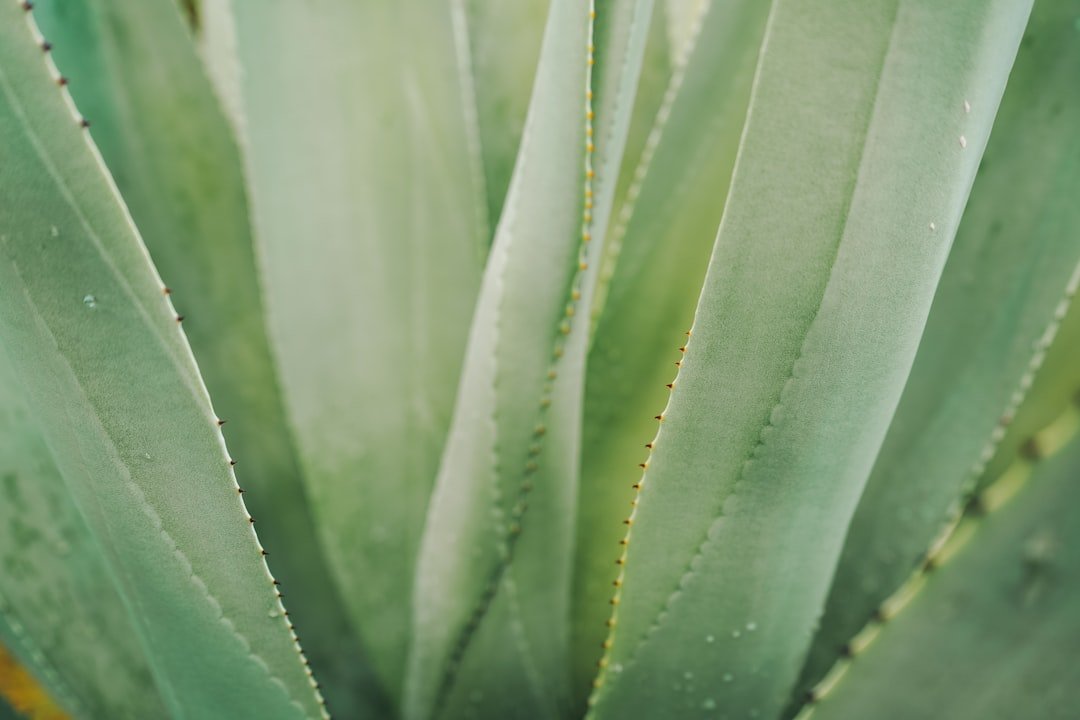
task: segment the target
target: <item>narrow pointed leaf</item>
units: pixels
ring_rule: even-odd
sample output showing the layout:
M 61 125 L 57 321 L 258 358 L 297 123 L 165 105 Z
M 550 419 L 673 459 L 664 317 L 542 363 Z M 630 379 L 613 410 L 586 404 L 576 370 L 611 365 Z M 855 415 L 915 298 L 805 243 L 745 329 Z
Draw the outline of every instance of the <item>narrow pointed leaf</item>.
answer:
M 0 638 L 59 704 L 77 716 L 138 719 L 165 713 L 131 621 L 109 576 L 103 556 L 71 498 L 25 398 L 18 378 L 0 341 Z
M 636 178 L 610 232 L 604 258 L 614 263 L 591 347 L 587 371 L 574 604 L 576 681 L 589 689 L 607 630 L 608 604 L 619 569 L 615 563 L 634 492 L 633 487 L 655 431 L 654 416 L 664 408 L 685 331 L 689 329 L 723 208 L 718 199 L 726 194 L 745 115 L 768 7 L 756 0 L 713 1 L 683 65 L 675 71 L 654 124 L 647 151 L 627 174 Z
M 632 523 L 609 653 L 594 701 L 594 717 L 707 717 L 719 712 L 776 716 L 796 680 L 851 514 L 895 410 L 1030 8 L 1030 2 L 983 2 L 779 0 L 773 4 L 732 185 L 682 367 L 660 425 Z
M 425 0 L 391 3 L 325 2 L 315 6 L 286 1 L 230 2 L 239 68 L 242 123 L 271 340 L 319 534 L 352 619 L 378 673 L 395 699 L 399 693 L 407 646 L 412 569 L 448 423 L 487 244 L 481 169 L 470 148 L 458 43 L 450 4 Z
M 457 13 L 465 16 L 455 18 L 455 23 L 463 23 L 468 42 L 458 52 L 468 52 L 467 65 L 464 69 L 463 90 L 474 96 L 476 139 L 482 156 L 489 227 L 494 230 L 499 218 L 508 188 L 520 141 L 539 56 L 544 23 L 551 0 L 515 0 L 511 2 L 496 0 L 450 0 Z
M 414 598 L 416 614 L 405 715 L 413 720 L 476 713 L 482 716 L 551 717 L 564 711 L 568 698 L 569 600 L 584 360 L 588 334 L 587 308 L 592 294 L 601 242 L 610 212 L 630 115 L 615 110 L 632 104 L 652 10 L 649 0 L 598 3 L 591 21 L 591 3 L 553 0 L 523 141 L 478 304 L 450 435 L 428 517 Z
M 42 0 L 35 5 L 36 15 L 80 111 L 92 119 L 91 132 L 176 303 L 218 412 L 229 423 L 223 429 L 238 464 L 237 473 L 275 573 L 288 592 L 290 614 L 335 711 L 352 717 L 361 713 L 359 698 L 377 698 L 377 688 L 363 676 L 367 665 L 347 641 L 350 634 L 344 608 L 329 575 L 310 515 L 291 438 L 287 429 L 265 331 L 239 154 L 174 0 L 90 0 L 78 3 Z
M 673 69 L 668 50 L 668 41 L 663 12 L 657 5 L 652 14 L 637 90 L 632 109 L 624 154 L 616 185 L 613 206 L 613 218 L 617 218 L 622 207 L 626 204 L 627 196 L 637 179 L 637 169 L 649 144 L 658 113 L 665 99 Z M 592 326 L 590 334 L 590 345 L 595 331 L 598 304 L 602 304 L 603 287 L 606 282 L 605 275 L 610 273 L 610 264 L 606 259 L 610 243 L 605 239 L 605 260 L 602 261 L 596 294 L 590 311 Z
M 911 574 L 949 518 L 956 513 L 1016 413 L 1080 279 L 1080 135 L 1080 96 L 1075 92 L 1080 76 L 1080 36 L 1069 23 L 1080 13 L 1080 2 L 1037 2 L 1026 34 L 1039 41 L 1022 44 L 977 178 L 939 288 L 903 398 L 850 527 L 820 630 L 804 673 L 801 691 L 813 685 L 837 659 L 840 648 L 870 619 L 879 604 Z
M 105 556 L 107 568 L 137 626 L 140 640 L 173 717 L 299 718 L 321 716 L 321 703 L 309 680 L 236 486 L 214 412 L 170 303 L 113 185 L 63 89 L 43 57 L 40 38 L 21 5 L 11 2 L 0 8 L 0 143 L 7 153 L 0 188 L 0 335 L 64 482 Z
M 1080 696 L 1075 680 L 1076 640 L 1080 633 L 1080 519 L 1076 510 L 1080 505 L 1080 410 L 1074 404 L 1033 437 L 1050 437 L 1058 450 L 1045 458 L 1017 458 L 986 492 L 1008 495 L 1003 504 L 984 517 L 964 518 L 944 550 L 947 559 L 919 583 L 920 588 L 893 619 L 884 624 L 865 648 L 830 674 L 834 681 L 828 691 L 799 717 L 809 720 L 850 720 L 872 717 L 888 720 L 918 717 L 947 717 L 959 720 L 1033 717 L 1064 720 L 1074 716 Z

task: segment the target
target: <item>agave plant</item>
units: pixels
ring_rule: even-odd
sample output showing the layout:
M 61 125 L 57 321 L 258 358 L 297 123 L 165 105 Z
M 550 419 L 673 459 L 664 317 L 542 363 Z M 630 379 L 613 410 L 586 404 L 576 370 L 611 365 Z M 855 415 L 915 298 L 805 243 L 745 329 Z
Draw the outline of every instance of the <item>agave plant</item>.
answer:
M 1080 1 L 1029 0 L 212 0 L 2 0 L 0 18 L 0 634 L 0 715 L 42 718 L 586 718 L 1075 718 L 1080 612 L 1080 310 L 1070 310 L 1080 271 Z

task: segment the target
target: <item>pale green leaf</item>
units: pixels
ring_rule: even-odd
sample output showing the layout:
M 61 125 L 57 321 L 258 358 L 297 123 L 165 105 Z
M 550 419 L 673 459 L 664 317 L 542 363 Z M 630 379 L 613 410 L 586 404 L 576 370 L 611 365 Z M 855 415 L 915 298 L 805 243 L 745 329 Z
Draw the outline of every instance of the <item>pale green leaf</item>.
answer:
M 589 331 L 587 316 L 601 244 L 611 207 L 630 114 L 618 110 L 632 104 L 653 5 L 647 0 L 598 3 L 594 29 L 588 2 L 553 0 L 520 152 L 481 290 L 452 427 L 428 517 L 414 598 L 416 617 L 405 716 L 415 719 L 476 713 L 482 716 L 553 717 L 565 710 L 568 699 L 569 602 L 584 361 Z
M 287 430 L 265 332 L 239 155 L 174 0 L 89 0 L 79 3 L 39 0 L 35 13 L 81 112 L 92 119 L 91 132 L 176 303 L 218 412 L 230 423 L 223 429 L 238 464 L 237 475 L 276 574 L 288 593 L 290 613 L 334 711 L 351 716 L 359 715 L 362 705 L 377 698 L 377 689 L 363 675 L 367 664 L 353 648 L 344 609 L 329 576 L 308 510 L 292 441 Z
M 76 716 L 139 720 L 165 713 L 133 626 L 109 576 L 101 553 L 72 501 L 20 389 L 20 385 L 0 341 L 0 639 L 39 680 L 55 700 Z
M 303 663 L 237 488 L 216 418 L 173 309 L 107 173 L 42 52 L 41 39 L 21 6 L 10 2 L 0 10 L 0 145 L 6 149 L 0 180 L 0 336 L 66 487 L 103 553 L 110 578 L 117 584 L 171 715 L 178 718 L 319 718 L 323 709 Z
M 230 2 L 239 68 L 243 135 L 271 341 L 317 527 L 331 568 L 361 639 L 390 694 L 398 696 L 407 649 L 412 569 L 449 419 L 487 243 L 486 217 L 479 162 L 470 149 L 467 102 L 451 5 L 430 0 L 384 3 L 331 0 L 313 5 L 280 0 Z
M 605 636 L 619 547 L 639 471 L 636 466 L 648 456 L 645 446 L 655 434 L 655 415 L 664 407 L 685 331 L 690 326 L 719 222 L 734 160 L 743 125 L 768 6 L 755 0 L 718 0 L 710 4 L 684 65 L 676 68 L 655 119 L 645 152 L 626 174 L 634 178 L 609 235 L 605 255 L 613 265 L 605 288 L 602 274 L 598 293 L 604 296 L 587 368 L 574 604 L 575 680 L 584 689 L 592 680 Z
M 709 717 L 719 713 L 777 715 L 801 666 L 850 517 L 898 402 L 1031 5 L 1017 0 L 990 2 L 777 0 L 769 20 L 732 184 L 687 350 L 649 460 L 631 531 L 612 641 L 593 708 L 594 717 Z
M 677 63 L 694 44 L 695 26 L 702 15 L 715 2 L 723 3 L 727 0 L 663 0 L 663 6 L 669 39 L 669 45 L 672 63 Z
M 983 494 L 1003 494 L 1002 504 L 987 515 L 964 518 L 942 550 L 941 565 L 930 574 L 917 577 L 904 587 L 913 594 L 895 600 L 899 615 L 865 633 L 869 643 L 830 672 L 828 689 L 799 718 L 819 720 L 905 719 L 937 717 L 959 720 L 1067 719 L 1075 717 L 1080 695 L 1076 682 L 1076 643 L 1080 633 L 1080 483 L 1080 412 L 1074 404 L 1033 437 L 1036 443 L 1049 437 L 1058 451 L 1043 459 L 1018 458 Z
M 454 12 L 455 31 L 462 32 L 458 25 L 463 24 L 468 43 L 458 42 L 459 51 L 468 53 L 463 79 L 464 89 L 475 97 L 475 126 L 484 169 L 486 200 L 490 228 L 495 228 L 505 199 L 520 141 L 539 56 L 542 34 L 550 0 L 449 0 Z
M 622 162 L 617 179 L 613 207 L 613 217 L 618 217 L 621 209 L 627 204 L 627 196 L 639 178 L 637 169 L 642 163 L 656 124 L 657 116 L 665 100 L 674 68 L 669 57 L 667 32 L 663 13 L 657 6 L 652 15 L 636 95 L 631 110 L 630 123 Z M 610 244 L 605 237 L 605 259 L 601 261 L 600 273 L 596 293 L 590 310 L 591 320 L 590 345 L 593 340 L 599 308 L 603 303 L 603 297 L 613 263 L 607 259 Z M 608 237 L 613 232 L 609 226 Z
M 800 690 L 814 684 L 836 660 L 840 649 L 870 618 L 880 603 L 912 573 L 950 516 L 954 516 L 1012 420 L 1055 333 L 1080 276 L 1080 137 L 1075 129 L 1080 126 L 1080 34 L 1069 24 L 1080 12 L 1080 2 L 1037 2 L 1014 68 L 948 262 L 899 408 L 850 526 L 820 630 L 805 669 Z
M 1025 441 L 1063 411 L 1070 401 L 1072 392 L 1080 383 L 1077 358 L 1080 358 L 1080 303 L 1076 302 L 1074 297 L 1058 330 L 1058 335 L 1042 366 L 1036 374 L 1034 384 L 997 447 L 995 456 L 979 481 L 979 486 L 999 476 L 1018 454 L 1023 453 Z

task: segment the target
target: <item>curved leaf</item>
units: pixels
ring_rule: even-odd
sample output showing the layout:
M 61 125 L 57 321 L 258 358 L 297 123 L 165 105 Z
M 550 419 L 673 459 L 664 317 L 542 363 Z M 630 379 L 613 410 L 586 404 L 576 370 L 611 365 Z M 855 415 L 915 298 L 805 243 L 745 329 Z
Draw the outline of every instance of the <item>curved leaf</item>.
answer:
M 239 154 L 174 0 L 89 0 L 77 3 L 39 0 L 34 11 L 81 111 L 92 119 L 91 131 L 158 268 L 169 286 L 218 412 L 230 421 L 224 431 L 238 464 L 237 473 L 274 570 L 288 592 L 290 613 L 335 712 L 356 717 L 379 694 L 366 662 L 354 649 L 343 606 L 330 579 L 305 499 L 295 451 L 286 424 L 265 330 Z
M 0 341 L 0 564 L 0 637 L 59 703 L 78 716 L 137 719 L 164 715 L 164 710 L 132 623 L 108 574 L 104 558 L 73 502 L 21 390 L 19 381 Z
M 798 674 L 852 512 L 899 400 L 1031 3 L 985 2 L 777 0 L 769 20 L 733 180 L 687 350 L 651 453 L 632 523 L 605 668 L 593 699 L 595 718 L 650 716 L 709 717 L 717 712 L 777 714 Z
M 1037 2 L 1026 36 L 1039 41 L 1022 43 L 994 129 L 939 288 L 904 395 L 851 524 L 820 630 L 803 674 L 801 690 L 813 685 L 839 656 L 839 649 L 869 620 L 880 603 L 908 578 L 976 480 L 1015 415 L 1080 279 L 1080 135 L 1080 96 L 1074 91 L 1080 78 L 1080 35 L 1069 24 L 1080 12 L 1080 2 Z
M 484 169 L 486 197 L 489 227 L 494 228 L 499 220 L 518 150 L 538 61 L 544 23 L 551 0 L 450 0 L 455 12 L 462 13 L 467 37 L 469 91 L 475 94 L 475 121 Z
M 615 111 L 632 103 L 652 9 L 649 0 L 603 3 L 594 9 L 575 0 L 553 0 L 522 145 L 478 303 L 452 428 L 428 516 L 414 597 L 416 613 L 405 716 L 416 719 L 469 712 L 492 716 L 549 717 L 558 714 L 567 702 L 569 594 L 584 358 L 588 335 L 587 309 L 592 295 L 600 246 L 610 211 L 630 114 Z
M 408 641 L 412 573 L 428 499 L 444 440 L 488 241 L 480 169 L 470 147 L 466 95 L 458 68 L 459 52 L 450 3 L 425 0 L 389 3 L 258 1 L 233 0 L 231 6 L 239 73 L 244 142 L 271 340 L 320 538 L 352 619 L 378 673 L 395 700 L 399 694 Z
M 1048 457 L 1017 459 L 982 495 L 1002 495 L 1002 505 L 985 517 L 966 517 L 943 549 L 939 567 L 919 582 L 921 587 L 898 614 L 876 630 L 873 641 L 829 674 L 829 684 L 815 705 L 808 706 L 799 718 L 821 720 L 875 718 L 949 717 L 959 720 L 1034 717 L 1058 720 L 1074 717 L 1080 695 L 1075 680 L 1076 639 L 1080 633 L 1080 519 L 1076 510 L 1080 505 L 1080 409 L 1074 405 L 1032 438 L 1036 448 L 1045 437 L 1060 451 Z
M 107 173 L 58 81 L 42 59 L 42 43 L 21 5 L 9 3 L 0 10 L 0 142 L 6 151 L 0 182 L 0 335 L 68 490 L 102 550 L 111 576 L 132 618 L 170 713 L 176 717 L 296 718 L 321 716 L 322 706 L 294 639 L 242 502 L 208 396 L 170 303 Z
M 723 207 L 716 199 L 726 194 L 745 115 L 768 6 L 756 0 L 717 0 L 710 4 L 688 56 L 673 73 L 643 155 L 627 174 L 634 178 L 608 237 L 604 260 L 615 263 L 609 279 L 602 272 L 595 307 L 602 304 L 590 351 L 586 382 L 573 606 L 575 679 L 585 690 L 593 678 L 606 630 L 612 583 L 618 575 L 617 556 L 639 463 L 646 458 L 645 446 L 655 434 L 654 415 L 664 407 L 684 331 L 690 326 Z

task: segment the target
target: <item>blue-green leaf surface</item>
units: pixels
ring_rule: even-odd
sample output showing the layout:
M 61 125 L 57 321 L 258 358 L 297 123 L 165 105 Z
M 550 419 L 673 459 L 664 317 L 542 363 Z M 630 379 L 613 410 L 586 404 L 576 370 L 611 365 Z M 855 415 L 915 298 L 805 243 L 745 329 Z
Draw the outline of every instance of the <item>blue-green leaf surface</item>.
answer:
M 745 115 L 768 7 L 756 0 L 719 0 L 708 4 L 706 14 L 698 19 L 696 35 L 672 74 L 643 151 L 623 174 L 632 178 L 608 235 L 595 310 L 599 314 L 587 366 L 574 592 L 574 638 L 575 680 L 585 692 L 592 682 L 607 629 L 612 583 L 618 575 L 617 556 L 639 469 L 655 431 L 655 416 L 664 406 L 686 329 L 690 326 L 723 208 L 718 199 L 726 194 Z
M 475 139 L 482 157 L 489 228 L 493 230 L 497 224 L 507 192 L 524 125 L 527 108 L 537 67 L 545 19 L 549 8 L 549 0 L 449 0 L 454 12 L 455 31 L 467 37 L 467 42 L 458 41 L 459 51 L 469 53 L 464 62 L 464 90 L 475 97 Z
M 803 690 L 816 682 L 838 657 L 839 650 L 870 618 L 879 604 L 911 574 L 983 469 L 1016 414 L 1080 280 L 1080 133 L 1080 92 L 1080 35 L 1070 24 L 1080 13 L 1080 2 L 1037 1 L 1022 44 L 929 319 L 908 385 L 851 524 L 820 630 L 802 677 Z
M 65 485 L 103 553 L 108 574 L 119 590 L 171 715 L 178 718 L 318 718 L 323 710 L 285 616 L 237 487 L 216 418 L 171 304 L 119 197 L 56 74 L 43 57 L 42 41 L 20 3 L 0 5 L 0 145 L 6 149 L 0 180 L 0 337 Z
M 712 717 L 719 713 L 777 715 L 801 666 L 850 518 L 899 399 L 1030 8 L 1030 2 L 833 1 L 776 0 L 768 24 L 732 185 L 687 348 L 643 478 L 613 617 L 615 624 L 594 704 L 593 717 Z
M 271 341 L 320 539 L 359 636 L 392 697 L 399 696 L 408 641 L 412 569 L 448 423 L 488 241 L 481 163 L 470 140 L 470 109 L 454 5 L 430 0 L 378 3 L 332 0 L 309 5 L 286 0 L 218 0 L 234 32 L 219 56 L 233 43 L 235 87 L 221 91 L 238 102 Z
M 1080 409 L 1072 405 L 1028 440 L 1036 455 L 1017 458 L 982 492 L 988 515 L 965 517 L 942 549 L 935 571 L 919 579 L 910 597 L 895 600 L 899 613 L 874 631 L 874 638 L 852 658 L 833 668 L 820 697 L 799 716 L 806 720 L 903 719 L 921 717 L 991 720 L 1035 718 L 1066 720 L 1075 716 L 1080 697 L 1075 670 L 1077 639 L 1080 635 L 1080 442 Z
M 76 716 L 135 720 L 162 715 L 164 711 L 132 623 L 111 580 L 100 551 L 71 498 L 25 398 L 18 378 L 0 341 L 0 639 L 39 680 L 56 701 Z
M 368 667 L 351 641 L 344 608 L 329 575 L 310 515 L 292 440 L 288 432 L 267 341 L 239 153 L 174 0 L 86 0 L 40 0 L 34 11 L 80 111 L 92 120 L 91 131 L 184 321 L 184 327 L 221 417 L 229 421 L 223 430 L 238 464 L 236 472 L 274 570 L 288 596 L 290 614 L 334 711 L 350 716 L 362 713 L 360 704 L 377 700 L 377 691 L 364 672 Z
M 414 598 L 416 615 L 406 700 L 408 718 L 480 716 L 552 717 L 565 710 L 568 697 L 569 601 L 584 359 L 588 336 L 587 310 L 592 295 L 601 242 L 611 208 L 618 169 L 626 137 L 632 103 L 648 31 L 651 1 L 607 2 L 593 5 L 572 0 L 553 0 L 519 157 L 481 290 L 452 427 L 428 517 Z

